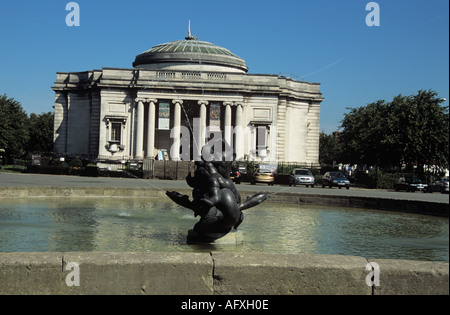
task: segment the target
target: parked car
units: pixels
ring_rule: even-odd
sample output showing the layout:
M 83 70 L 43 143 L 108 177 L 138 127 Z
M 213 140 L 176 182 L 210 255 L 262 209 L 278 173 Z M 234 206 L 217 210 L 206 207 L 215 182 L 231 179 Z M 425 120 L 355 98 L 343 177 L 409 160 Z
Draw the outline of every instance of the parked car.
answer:
M 240 184 L 241 182 L 241 173 L 239 171 L 237 167 L 232 167 L 230 171 L 230 179 L 232 179 L 236 184 Z
M 427 189 L 427 185 L 423 183 L 420 179 L 413 177 L 400 177 L 394 184 L 394 189 L 395 191 L 404 190 L 408 192 L 423 191 L 421 190 Z
M 313 175 L 309 169 L 294 169 L 291 173 L 289 177 L 289 186 L 303 185 L 314 187 L 315 181 L 315 179 Z
M 439 178 L 428 186 L 424 191 L 425 192 L 430 192 L 430 193 L 434 192 L 449 193 L 449 178 Z
M 252 176 L 251 184 L 254 185 L 256 184 L 254 183 L 266 183 L 273 186 L 274 182 L 274 175 L 272 171 L 268 169 L 257 169 L 253 175 Z
M 343 186 L 347 189 L 351 188 L 350 187 L 350 181 L 346 178 L 342 172 L 336 171 L 331 171 L 324 174 L 322 180 L 322 188 L 326 187 L 324 186 L 329 186 L 329 188 L 332 188 L 333 186 L 337 186 L 340 190 Z

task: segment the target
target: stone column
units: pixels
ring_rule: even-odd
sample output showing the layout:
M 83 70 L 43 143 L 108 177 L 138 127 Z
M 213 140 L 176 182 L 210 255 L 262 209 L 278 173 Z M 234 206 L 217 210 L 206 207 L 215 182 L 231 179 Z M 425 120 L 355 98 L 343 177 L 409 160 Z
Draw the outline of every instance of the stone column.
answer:
M 198 143 L 200 152 L 201 154 L 201 150 L 206 143 L 206 137 L 207 117 L 207 113 L 206 106 L 210 103 L 206 101 L 199 101 L 198 103 L 200 106 L 200 136 L 197 143 Z
M 174 112 L 174 117 L 173 136 L 174 134 L 173 143 L 179 146 L 177 147 L 179 148 L 174 148 L 173 152 L 173 156 L 171 158 L 172 160 L 179 161 L 180 159 L 180 137 L 181 127 L 180 129 L 181 123 L 181 104 L 184 102 L 180 100 L 174 100 L 171 102 L 175 105 Z
M 243 112 L 243 108 L 241 104 L 237 104 L 236 111 L 235 132 L 235 148 L 236 160 L 239 160 L 244 159 L 244 135 L 242 123 Z
M 284 126 L 285 133 L 283 134 L 285 135 L 284 140 L 284 161 L 286 162 L 290 162 L 291 160 L 291 155 L 290 151 L 291 147 L 294 144 L 291 144 L 291 134 L 292 130 L 291 130 L 292 110 L 292 105 L 290 101 L 286 101 L 286 112 L 285 116 L 286 118 Z M 294 125 L 294 121 L 293 123 L 292 125 Z
M 147 130 L 147 148 L 146 157 L 149 158 L 154 158 L 155 138 L 155 104 L 157 101 L 156 99 L 154 100 L 150 100 L 149 103 L 148 119 Z
M 286 98 L 280 98 L 278 102 L 276 127 L 277 126 L 276 144 L 277 154 L 277 158 L 282 161 L 286 161 L 286 144 L 288 143 L 287 138 L 287 131 L 288 133 L 287 124 L 288 117 L 287 114 L 287 102 Z
M 136 149 L 135 156 L 138 160 L 143 158 L 143 146 L 144 124 L 144 105 L 142 100 L 138 100 L 137 109 L 137 116 L 136 137 Z
M 225 114 L 224 125 L 225 131 L 224 138 L 227 143 L 231 146 L 232 144 L 232 130 L 233 132 L 231 121 L 232 120 L 231 103 L 229 102 L 224 102 L 225 110 Z

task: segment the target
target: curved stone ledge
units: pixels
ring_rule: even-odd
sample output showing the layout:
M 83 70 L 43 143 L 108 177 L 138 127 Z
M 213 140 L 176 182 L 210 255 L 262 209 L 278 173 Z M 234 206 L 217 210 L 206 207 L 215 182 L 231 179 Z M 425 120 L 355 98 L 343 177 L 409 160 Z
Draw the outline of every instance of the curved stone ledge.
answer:
M 109 187 L 73 187 L 51 186 L 19 186 L 15 187 L 0 187 L 0 198 L 21 198 L 44 197 L 131 197 L 154 198 L 166 197 L 164 190 L 144 188 L 131 188 Z
M 444 203 L 401 199 L 381 198 L 367 197 L 347 196 L 304 194 L 281 193 L 275 196 L 275 202 L 286 202 L 302 204 L 310 204 L 336 206 L 340 207 L 359 208 L 382 210 L 396 211 L 421 214 L 445 217 L 449 217 L 449 203 Z
M 449 263 L 400 260 L 367 259 L 362 257 L 321 255 L 301 255 L 254 253 L 118 253 L 89 252 L 85 253 L 0 253 L 0 294 L 186 294 L 190 295 L 231 294 L 247 295 L 252 294 L 439 294 L 449 294 Z M 414 212 L 437 215 L 448 216 L 448 204 L 373 198 L 278 193 L 270 199 L 275 202 L 315 204 Z M 144 188 L 72 187 L 41 186 L 37 187 L 5 187 L 0 189 L 0 198 L 67 197 L 121 197 L 166 198 L 163 190 Z M 379 265 L 379 286 L 369 287 L 365 282 L 371 271 L 366 269 L 368 262 Z M 68 286 L 65 281 L 71 272 L 70 263 L 75 263 L 79 266 L 80 286 Z M 176 189 L 182 193 L 190 194 L 190 190 Z
M 83 253 L 0 253 L 0 294 L 47 294 L 70 295 L 105 294 L 198 295 L 300 295 L 304 294 L 355 295 L 387 294 L 391 295 L 408 294 L 449 294 L 449 264 L 438 262 L 368 259 L 362 257 L 325 255 L 304 255 L 253 253 L 227 253 L 223 252 L 203 253 L 126 253 L 85 252 Z M 371 270 L 366 268 L 369 262 L 378 266 L 379 284 L 374 287 L 367 285 L 367 278 L 371 279 Z M 78 272 L 79 287 L 75 281 L 77 277 Z
M 366 197 L 328 195 L 316 194 L 288 193 L 277 193 L 271 195 L 269 202 L 277 202 L 320 205 L 325 205 L 355 208 L 362 208 L 383 210 L 398 211 L 446 217 L 449 217 L 449 207 L 448 203 L 431 202 L 414 200 Z M 122 197 L 149 198 L 160 198 L 167 199 L 164 189 L 148 188 L 96 187 L 73 187 L 51 186 L 19 186 L 15 187 L 0 187 L 0 198 L 21 198 L 44 197 Z M 191 195 L 192 190 L 176 188 L 176 190 L 183 194 Z M 243 198 L 255 192 L 240 191 Z

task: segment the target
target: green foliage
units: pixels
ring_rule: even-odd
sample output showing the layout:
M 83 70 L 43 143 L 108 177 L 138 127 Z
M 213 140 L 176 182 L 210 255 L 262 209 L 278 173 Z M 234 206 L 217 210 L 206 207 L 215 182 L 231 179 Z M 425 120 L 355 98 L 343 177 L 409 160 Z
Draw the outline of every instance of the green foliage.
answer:
M 0 147 L 6 151 L 2 154 L 5 158 L 7 163 L 12 163 L 12 159 L 15 157 L 21 157 L 25 154 L 28 137 L 27 120 L 27 116 L 20 103 L 11 98 L 9 98 L 5 95 L 0 95 Z
M 343 131 L 340 139 L 344 147 L 344 153 L 343 157 L 346 162 L 355 164 L 382 165 L 385 160 L 385 153 L 388 149 L 386 141 L 386 119 L 389 106 L 383 101 L 379 101 L 366 106 L 354 109 L 350 109 L 350 113 L 344 115 L 341 127 Z
M 53 138 L 54 118 L 54 114 L 50 112 L 37 115 L 32 113 L 29 118 L 28 123 L 28 130 L 29 136 L 27 148 L 27 151 L 31 153 L 51 153 L 53 149 Z
M 449 149 L 449 124 L 448 107 L 441 106 L 443 100 L 439 98 L 437 92 L 431 91 L 419 91 L 417 95 L 404 97 L 400 95 L 394 98 L 392 102 L 378 101 L 359 108 L 351 108 L 349 113 L 345 114 L 341 125 L 342 131 L 340 138 L 343 150 L 343 162 L 372 165 L 377 165 L 383 167 L 395 166 L 400 168 L 403 164 L 410 165 L 417 165 L 418 172 L 423 172 L 423 165 L 438 165 L 442 167 L 448 167 Z
M 75 168 L 81 168 L 83 165 L 82 161 L 80 160 L 82 159 L 76 158 L 72 160 L 71 160 L 69 164 L 70 167 Z
M 393 189 L 395 181 L 396 181 L 401 177 L 406 175 L 403 173 L 381 173 L 381 171 L 376 180 L 376 187 L 373 188 L 384 189 Z
M 402 173 L 387 173 L 380 170 L 374 170 L 366 173 L 362 172 L 357 172 L 355 175 L 355 183 L 360 187 L 370 188 L 375 189 L 393 189 L 395 181 L 406 174 Z
M 50 112 L 38 115 L 32 114 L 28 118 L 20 103 L 15 100 L 4 95 L 0 95 L 0 149 L 5 149 L 3 155 L 5 159 L 5 163 L 12 163 L 13 158 L 25 158 L 27 154 L 40 153 L 51 153 L 53 148 L 53 113 Z
M 338 136 L 335 134 L 328 135 L 322 132 L 321 132 L 319 136 L 319 161 L 321 165 L 332 165 L 334 161 L 340 161 L 342 153 L 341 152 L 341 148 L 339 142 Z

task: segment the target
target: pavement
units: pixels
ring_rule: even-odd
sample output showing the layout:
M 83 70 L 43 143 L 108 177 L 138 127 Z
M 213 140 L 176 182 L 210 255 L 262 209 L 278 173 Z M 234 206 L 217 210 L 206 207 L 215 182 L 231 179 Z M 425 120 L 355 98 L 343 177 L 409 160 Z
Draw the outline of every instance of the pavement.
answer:
M 85 177 L 75 176 L 46 175 L 36 174 L 5 173 L 0 173 L 0 191 L 2 187 L 47 186 L 70 187 L 89 187 L 144 188 L 164 190 L 191 189 L 184 180 L 164 180 L 156 179 L 152 180 L 136 178 Z M 239 191 L 257 192 L 282 193 L 290 193 L 322 195 L 333 196 L 346 196 L 397 199 L 398 200 L 408 200 L 443 203 L 449 204 L 449 194 L 434 193 L 410 192 L 397 192 L 390 190 L 365 189 L 352 187 L 348 190 L 335 188 L 321 188 L 320 186 L 312 188 L 299 186 L 295 187 L 290 187 L 286 185 L 278 185 L 270 186 L 263 184 L 250 185 L 249 183 L 242 183 L 236 186 Z

